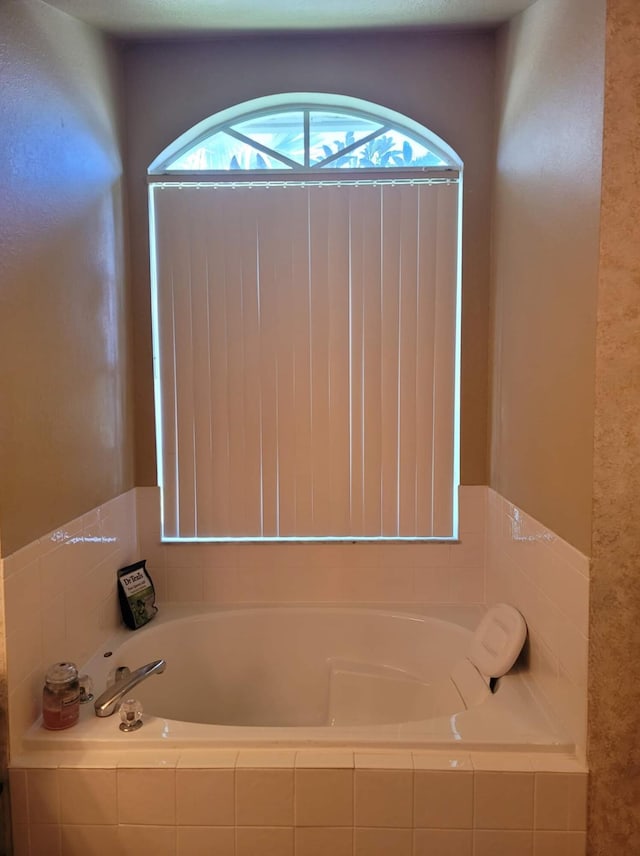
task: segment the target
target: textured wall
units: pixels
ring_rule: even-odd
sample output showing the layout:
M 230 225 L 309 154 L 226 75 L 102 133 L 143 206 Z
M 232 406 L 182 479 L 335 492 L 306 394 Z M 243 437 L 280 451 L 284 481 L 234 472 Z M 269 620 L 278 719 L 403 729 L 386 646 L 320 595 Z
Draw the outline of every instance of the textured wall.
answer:
M 636 0 L 608 0 L 603 182 L 601 222 L 601 251 L 597 329 L 593 529 L 590 631 L 591 637 L 589 687 L 589 758 L 591 770 L 589 853 L 593 856 L 613 856 L 640 853 L 640 524 L 637 516 L 640 498 L 640 201 L 640 8 Z
M 35 0 L 9 0 L 0 5 L 0 164 L 0 402 L 0 522 L 4 555 L 131 486 L 132 472 L 127 409 L 126 345 L 123 244 L 123 216 L 116 57 L 102 38 L 89 28 Z
M 494 248 L 494 316 L 492 394 L 491 486 L 584 553 L 590 552 L 595 316 L 598 267 L 598 240 L 602 134 L 605 0 L 540 0 L 502 29 L 499 37 L 497 143 Z
M 259 96 L 292 91 L 318 91 L 359 97 L 398 111 L 423 124 L 445 139 L 465 161 L 462 382 L 462 483 L 486 484 L 487 412 L 487 359 L 489 232 L 488 203 L 492 170 L 493 92 L 493 36 L 487 33 L 428 35 L 270 38 L 132 45 L 126 54 L 126 75 L 128 139 L 128 183 L 131 205 L 132 264 L 134 292 L 136 387 L 136 452 L 137 484 L 155 484 L 154 427 L 149 296 L 146 170 L 153 159 L 173 140 L 196 123 L 222 109 Z

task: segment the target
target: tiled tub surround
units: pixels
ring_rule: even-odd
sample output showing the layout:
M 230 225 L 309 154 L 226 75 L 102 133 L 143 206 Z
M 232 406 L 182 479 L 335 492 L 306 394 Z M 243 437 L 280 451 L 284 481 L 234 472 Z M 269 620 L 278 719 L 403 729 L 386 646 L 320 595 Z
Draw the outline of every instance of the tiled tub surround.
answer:
M 137 547 L 135 491 L 130 491 L 57 529 L 3 560 L 11 754 L 19 750 L 23 732 L 40 714 L 44 673 L 51 662 L 69 660 L 80 664 L 121 626 L 115 581 L 115 570 L 138 559 Z
M 83 660 L 120 626 L 114 581 L 116 569 L 144 555 L 155 577 L 160 600 L 199 600 L 220 603 L 455 604 L 476 613 L 479 604 L 508 599 L 525 613 L 531 633 L 530 675 L 579 742 L 584 731 L 583 651 L 586 647 L 587 560 L 486 487 L 461 488 L 461 544 L 416 545 L 160 545 L 158 532 L 156 488 L 137 488 L 4 560 L 12 740 L 12 803 L 17 854 L 102 854 L 117 846 L 124 853 L 155 853 L 314 856 L 328 852 L 372 856 L 385 853 L 439 856 L 583 856 L 585 767 L 556 753 L 476 754 L 454 758 L 431 752 L 376 753 L 356 752 L 308 760 L 302 753 L 272 754 L 175 751 L 147 758 L 143 749 L 119 758 L 115 752 L 20 752 L 22 734 L 38 711 L 44 667 L 57 658 Z M 305 788 L 311 789 L 319 815 L 304 815 Z M 263 814 L 246 814 L 254 803 Z M 566 637 L 576 644 L 565 651 Z
M 39 712 L 42 677 L 47 665 L 58 658 L 83 661 L 120 626 L 114 579 L 117 567 L 146 556 L 161 601 L 196 601 L 223 604 L 271 603 L 406 604 L 467 604 L 475 616 L 478 605 L 502 600 L 514 603 L 524 614 L 530 629 L 530 674 L 579 747 L 585 743 L 588 559 L 490 489 L 482 486 L 460 488 L 460 544 L 410 544 L 160 544 L 158 488 L 136 488 L 3 559 L 12 749 L 18 752 L 22 735 Z
M 586 677 L 588 632 L 589 559 L 489 487 L 460 487 L 460 544 L 329 544 L 245 545 L 161 544 L 159 529 L 159 491 L 155 488 L 139 488 L 137 492 L 140 545 L 167 600 L 208 601 L 222 604 L 259 603 L 453 603 L 462 604 L 512 602 L 523 614 L 529 627 L 528 669 L 535 686 L 573 739 L 581 755 L 586 747 Z
M 20 751 L 22 736 L 39 714 L 43 677 L 48 665 L 58 659 L 82 663 L 121 626 L 115 581 L 116 569 L 145 557 L 154 579 L 159 601 L 230 603 L 340 603 L 471 604 L 474 612 L 484 600 L 485 487 L 460 488 L 460 544 L 267 544 L 160 544 L 158 488 L 135 488 L 55 530 L 3 560 L 6 622 L 11 753 Z
M 545 698 L 554 715 L 573 737 L 579 756 L 584 756 L 586 744 L 589 581 L 589 559 L 584 555 L 492 490 L 487 488 L 486 603 L 506 601 L 520 610 L 528 624 L 528 671 L 539 693 Z
M 18 758 L 11 772 L 16 856 L 103 856 L 107 853 L 165 856 L 327 856 L 500 856 L 584 856 L 587 774 L 573 759 L 555 756 L 516 754 L 393 752 L 219 750 L 207 752 L 191 750 L 135 758 L 97 753 L 77 764 L 77 758 L 47 755 Z

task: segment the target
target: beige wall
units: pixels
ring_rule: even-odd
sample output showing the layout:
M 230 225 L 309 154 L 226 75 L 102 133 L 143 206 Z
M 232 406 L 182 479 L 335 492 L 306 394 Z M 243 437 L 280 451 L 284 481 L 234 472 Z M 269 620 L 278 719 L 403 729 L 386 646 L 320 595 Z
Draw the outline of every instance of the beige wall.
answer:
M 491 486 L 583 552 L 590 554 L 595 332 L 602 139 L 605 0 L 541 0 L 501 29 L 499 36 L 497 96 L 498 102 L 493 274 L 493 309 Z
M 0 108 L 0 352 L 0 522 L 4 556 L 51 529 L 132 486 L 132 474 L 127 377 L 127 333 L 125 323 L 122 178 L 119 137 L 117 56 L 101 37 L 88 28 L 36 0 L 10 0 L 0 5 L 0 45 L 2 89 Z
M 640 853 L 640 655 L 640 435 L 640 119 L 640 7 L 636 0 L 608 0 L 603 182 L 601 218 L 601 248 L 597 328 L 592 575 L 591 588 L 589 682 L 589 760 L 591 769 L 589 851 L 592 856 L 609 856 Z
M 155 484 L 154 430 L 149 299 L 146 176 L 147 166 L 169 143 L 194 124 L 224 108 L 259 96 L 288 91 L 315 91 L 344 94 L 378 103 L 407 115 L 430 128 L 454 147 L 465 163 L 464 266 L 462 388 L 462 481 L 466 484 L 486 483 L 487 359 L 489 243 L 488 203 L 492 170 L 494 36 L 487 34 L 463 34 L 273 38 L 143 44 L 130 47 L 125 55 L 128 137 L 128 182 L 131 204 L 132 265 L 134 295 L 137 441 L 136 448 L 137 484 Z

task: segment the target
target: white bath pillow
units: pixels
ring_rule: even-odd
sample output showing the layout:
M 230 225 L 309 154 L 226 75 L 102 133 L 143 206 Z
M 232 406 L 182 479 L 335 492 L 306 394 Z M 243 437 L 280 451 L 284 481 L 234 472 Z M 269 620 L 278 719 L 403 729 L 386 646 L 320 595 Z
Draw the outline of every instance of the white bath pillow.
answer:
M 497 678 L 507 673 L 517 660 L 526 639 L 527 629 L 525 621 L 520 612 L 511 605 L 500 603 L 489 608 L 474 634 L 469 651 L 468 658 L 486 678 Z

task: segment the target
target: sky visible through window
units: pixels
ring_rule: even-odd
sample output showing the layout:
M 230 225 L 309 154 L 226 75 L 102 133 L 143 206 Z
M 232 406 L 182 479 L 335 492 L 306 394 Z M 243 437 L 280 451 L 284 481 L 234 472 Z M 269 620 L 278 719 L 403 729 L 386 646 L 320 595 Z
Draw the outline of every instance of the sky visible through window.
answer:
M 166 170 L 191 172 L 208 171 L 233 171 L 351 169 L 396 169 L 447 166 L 441 154 L 427 147 L 426 142 L 375 117 L 328 109 L 296 108 L 240 117 L 237 121 L 216 129 L 193 144 L 164 166 Z

